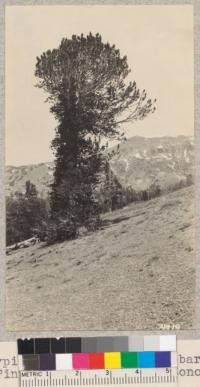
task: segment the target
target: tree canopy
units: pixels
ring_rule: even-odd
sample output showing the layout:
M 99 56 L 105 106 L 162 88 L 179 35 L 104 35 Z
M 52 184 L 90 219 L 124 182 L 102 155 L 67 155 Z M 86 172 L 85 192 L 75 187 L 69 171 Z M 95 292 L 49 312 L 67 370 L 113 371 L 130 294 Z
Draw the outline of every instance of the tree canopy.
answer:
M 98 213 L 97 205 L 94 199 L 94 192 L 99 180 L 99 175 L 105 162 L 105 140 L 116 139 L 122 139 L 124 134 L 121 128 L 123 123 L 142 119 L 155 110 L 154 103 L 148 98 L 145 90 L 140 91 L 135 81 L 127 82 L 127 78 L 130 72 L 126 56 L 121 57 L 120 52 L 115 46 L 108 43 L 103 43 L 100 34 L 93 35 L 90 33 L 87 37 L 73 35 L 71 39 L 64 38 L 57 49 L 49 50 L 37 58 L 35 74 L 38 79 L 37 87 L 44 89 L 48 94 L 47 100 L 50 104 L 50 110 L 54 115 L 58 123 L 55 137 L 52 142 L 52 148 L 55 154 L 56 164 L 54 175 L 54 181 L 52 185 L 51 202 L 52 217 L 62 219 L 70 219 L 70 227 L 74 226 L 74 231 L 81 224 L 85 223 Z
M 48 210 L 46 200 L 39 197 L 35 185 L 29 181 L 26 181 L 25 188 L 25 193 L 17 192 L 13 195 L 6 197 L 6 241 L 7 245 L 13 244 L 35 236 L 42 237 L 42 229 L 46 228 L 48 215 Z
M 120 58 L 120 51 L 108 43 L 104 44 L 100 35 L 96 33 L 96 37 L 90 34 L 86 37 L 82 36 L 72 36 L 72 39 L 63 39 L 58 49 L 49 50 L 37 58 L 36 69 L 35 74 L 39 79 L 37 86 L 43 89 L 50 94 L 48 101 L 52 103 L 51 111 L 59 122 L 63 120 L 70 108 L 75 109 L 78 113 L 75 124 L 79 125 L 79 130 L 83 135 L 90 134 L 97 136 L 101 135 L 110 138 L 119 134 L 119 124 L 144 118 L 151 112 L 155 110 L 151 99 L 147 99 L 147 94 L 145 90 L 140 90 L 137 86 L 135 81 L 126 84 L 125 80 L 131 70 L 129 69 L 126 56 Z M 121 118 L 120 117 L 121 113 L 128 113 Z

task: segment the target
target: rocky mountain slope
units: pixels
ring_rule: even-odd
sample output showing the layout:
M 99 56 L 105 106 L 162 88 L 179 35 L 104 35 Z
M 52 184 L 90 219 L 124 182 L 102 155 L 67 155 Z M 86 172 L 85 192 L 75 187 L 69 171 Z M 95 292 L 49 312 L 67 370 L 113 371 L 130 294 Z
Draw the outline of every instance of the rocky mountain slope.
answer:
M 120 145 L 119 153 L 112 158 L 110 162 L 111 167 L 119 182 L 124 186 L 131 186 L 137 191 L 143 190 L 147 188 L 153 183 L 158 183 L 164 190 L 171 186 L 187 179 L 192 179 L 194 172 L 194 146 L 192 138 L 183 136 L 173 137 L 147 138 L 136 136 L 128 139 L 125 143 Z M 36 185 L 37 189 L 41 196 L 45 197 L 49 189 L 49 185 L 52 180 L 54 164 L 48 162 L 34 165 L 18 166 L 20 167 L 8 166 L 6 169 L 6 195 L 11 195 L 17 191 L 24 192 L 26 180 L 29 180 Z
M 122 185 L 126 186 L 131 185 L 136 191 L 148 188 L 152 183 L 157 182 L 163 190 L 177 183 L 182 180 L 183 181 L 187 178 L 194 176 L 194 148 L 193 139 L 183 136 L 178 137 L 171 137 L 151 138 L 135 137 L 131 138 L 125 143 L 120 145 L 120 150 L 119 155 L 114 157 L 110 162 L 111 168 Z

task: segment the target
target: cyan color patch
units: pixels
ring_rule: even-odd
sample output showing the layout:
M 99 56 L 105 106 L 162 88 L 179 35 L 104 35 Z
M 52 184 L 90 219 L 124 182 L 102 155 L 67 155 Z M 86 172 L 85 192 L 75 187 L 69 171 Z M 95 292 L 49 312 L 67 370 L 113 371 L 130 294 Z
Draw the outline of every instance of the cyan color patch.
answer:
M 138 368 L 155 368 L 155 352 L 138 352 Z

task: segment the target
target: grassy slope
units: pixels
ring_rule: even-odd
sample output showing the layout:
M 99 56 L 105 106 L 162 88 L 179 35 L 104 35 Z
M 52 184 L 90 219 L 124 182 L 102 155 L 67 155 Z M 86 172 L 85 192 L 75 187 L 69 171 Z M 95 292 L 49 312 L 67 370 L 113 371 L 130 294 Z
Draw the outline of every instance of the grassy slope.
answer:
M 193 187 L 188 187 L 168 195 L 145 202 L 133 204 L 123 209 L 104 215 L 105 227 L 99 231 L 76 240 L 67 242 L 49 247 L 38 245 L 16 252 L 7 257 L 7 328 L 11 330 L 55 330 L 64 329 L 68 330 L 101 329 L 158 329 L 161 323 L 179 323 L 182 329 L 192 327 L 195 305 L 195 272 Z

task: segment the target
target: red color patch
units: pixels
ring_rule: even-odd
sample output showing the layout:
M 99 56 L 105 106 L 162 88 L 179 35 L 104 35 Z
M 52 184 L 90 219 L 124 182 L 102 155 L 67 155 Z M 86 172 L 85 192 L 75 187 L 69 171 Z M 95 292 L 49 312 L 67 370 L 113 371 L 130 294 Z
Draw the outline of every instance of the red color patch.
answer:
M 104 369 L 104 353 L 90 353 L 89 356 L 89 368 L 92 369 Z

